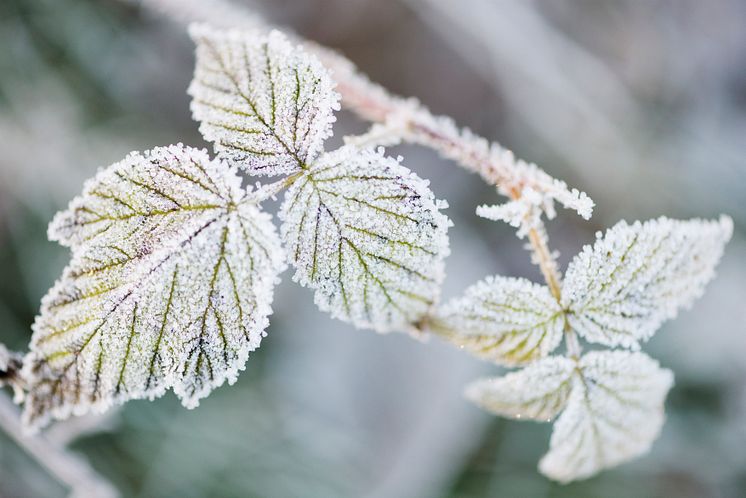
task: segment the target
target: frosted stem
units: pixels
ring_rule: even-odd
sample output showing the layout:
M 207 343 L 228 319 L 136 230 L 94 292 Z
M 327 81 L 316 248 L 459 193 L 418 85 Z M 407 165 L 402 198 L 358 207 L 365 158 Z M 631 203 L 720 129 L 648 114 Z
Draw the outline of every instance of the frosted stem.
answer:
M 539 266 L 546 283 L 555 299 L 561 304 L 561 276 L 557 266 L 556 260 L 553 255 L 548 246 L 548 237 L 546 234 L 543 223 L 539 219 L 538 223 L 534 221 L 535 226 L 528 230 L 528 237 L 533 257 Z M 579 358 L 582 350 L 576 333 L 570 326 L 566 318 L 564 330 L 566 347 L 568 355 L 573 358 Z
M 539 266 L 543 276 L 552 294 L 559 303 L 561 299 L 561 278 L 557 266 L 556 261 L 548 247 L 548 239 L 543 224 L 539 220 L 538 225 L 528 230 L 528 238 L 534 259 Z

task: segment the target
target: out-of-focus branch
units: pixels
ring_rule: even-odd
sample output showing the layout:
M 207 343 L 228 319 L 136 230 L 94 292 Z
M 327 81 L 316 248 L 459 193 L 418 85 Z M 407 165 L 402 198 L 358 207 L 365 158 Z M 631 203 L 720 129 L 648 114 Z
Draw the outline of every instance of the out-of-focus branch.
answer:
M 0 391 L 0 428 L 21 447 L 55 477 L 69 488 L 73 497 L 99 497 L 106 498 L 119 496 L 118 491 L 110 483 L 99 476 L 84 459 L 66 449 L 64 445 L 86 431 L 73 427 L 65 428 L 63 423 L 58 429 L 58 437 L 47 435 L 26 436 L 21 421 L 20 410 L 4 392 Z M 0 343 L 0 388 L 7 385 L 14 389 L 17 401 L 22 400 L 24 383 L 21 374 L 23 354 L 10 351 Z
M 102 498 L 111 498 L 120 496 L 118 491 L 107 481 L 97 474 L 93 468 L 82 458 L 60 445 L 50 440 L 41 434 L 32 437 L 23 435 L 23 429 L 21 425 L 19 409 L 5 393 L 0 392 L 0 428 L 21 447 L 56 478 L 70 489 L 70 497 L 81 498 L 93 497 Z

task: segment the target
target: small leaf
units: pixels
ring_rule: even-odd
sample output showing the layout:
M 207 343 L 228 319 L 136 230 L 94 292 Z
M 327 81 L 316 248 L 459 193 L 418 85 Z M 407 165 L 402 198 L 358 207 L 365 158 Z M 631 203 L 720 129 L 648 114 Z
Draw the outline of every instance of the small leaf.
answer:
M 24 373 L 30 384 L 24 414 L 26 423 L 37 428 L 52 417 L 61 418 L 95 409 L 99 411 L 130 399 L 158 397 L 170 386 L 189 408 L 226 380 L 234 382 L 250 351 L 258 346 L 268 322 L 273 288 L 284 265 L 280 243 L 269 217 L 246 200 L 238 178 L 224 163 L 209 160 L 205 152 L 179 146 L 155 149 L 144 156 L 136 153 L 100 172 L 85 184 L 83 195 L 73 200 L 69 208 L 54 219 L 49 236 L 73 247 L 72 260 L 57 283 L 42 300 L 41 315 L 36 318 L 30 351 L 25 360 Z
M 668 370 L 660 368 L 657 362 L 644 354 L 625 351 L 601 351 L 587 353 L 579 362 L 580 373 L 575 376 L 572 390 L 565 410 L 556 421 L 551 439 L 549 452 L 543 457 L 539 464 L 540 471 L 549 477 L 564 483 L 589 477 L 602 470 L 627 461 L 647 452 L 659 433 L 664 421 L 664 402 L 666 395 L 673 383 L 672 373 Z
M 280 214 L 283 223 L 281 231 L 289 257 L 296 269 L 294 280 L 316 289 L 315 302 L 324 310 L 359 327 L 371 327 L 379 331 L 405 330 L 424 315 L 436 300 L 444 274 L 443 261 L 448 252 L 447 228 L 450 221 L 438 211 L 439 205 L 425 182 L 394 160 L 372 151 L 347 146 L 322 156 L 287 192 Z
M 674 317 L 680 308 L 687 307 L 702 294 L 705 284 L 713 277 L 715 268 L 732 233 L 732 220 L 724 216 L 718 221 L 680 221 L 661 218 L 643 223 L 637 222 L 629 226 L 624 220 L 613 227 L 591 247 L 587 246 L 569 265 L 562 292 L 564 305 L 568 310 L 568 320 L 581 336 L 589 341 L 611 346 L 638 347 L 638 341 L 650 338 L 664 321 Z
M 450 301 L 438 311 L 432 325 L 433 329 L 448 340 L 480 357 L 508 366 L 525 364 L 547 355 L 556 348 L 561 341 L 564 323 L 563 313 L 558 303 L 545 286 L 534 284 L 525 279 L 500 277 L 491 277 L 468 288 L 463 297 Z
M 334 83 L 326 70 L 316 58 L 304 52 L 302 48 L 291 45 L 280 32 L 274 31 L 267 36 L 236 30 L 217 30 L 205 25 L 192 25 L 189 32 L 197 45 L 195 75 L 189 90 L 192 100 L 191 107 L 195 120 L 200 122 L 200 131 L 207 140 L 213 142 L 218 156 L 233 165 L 246 169 L 250 174 L 271 175 L 296 172 L 307 167 L 323 150 L 323 142 L 331 133 L 331 126 L 334 121 L 333 110 L 339 109 L 339 97 L 333 89 Z
M 540 360 L 518 371 L 510 373 L 502 377 L 482 379 L 469 385 L 465 393 L 467 398 L 484 409 L 501 416 L 519 419 L 532 419 L 542 421 L 550 421 L 564 408 L 572 385 L 572 376 L 576 365 L 573 360 L 563 357 L 548 357 Z

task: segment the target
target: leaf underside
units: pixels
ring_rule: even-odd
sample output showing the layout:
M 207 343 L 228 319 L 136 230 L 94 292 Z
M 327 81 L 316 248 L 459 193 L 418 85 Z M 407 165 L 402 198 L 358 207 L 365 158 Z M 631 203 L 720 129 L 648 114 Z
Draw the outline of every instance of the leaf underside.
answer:
M 135 154 L 107 168 L 86 183 L 83 195 L 73 200 L 68 210 L 59 214 L 50 226 L 49 237 L 73 248 L 73 257 L 62 276 L 42 301 L 25 367 L 30 383 L 24 416 L 27 425 L 40 427 L 51 418 L 61 418 L 137 398 L 155 398 L 171 387 L 189 408 L 226 380 L 234 382 L 250 351 L 258 347 L 269 316 L 273 287 L 283 266 L 282 250 L 269 216 L 244 200 L 239 178 L 224 164 L 209 160 L 205 152 L 179 146 L 155 149 L 145 155 Z
M 261 175 L 275 175 L 295 172 L 305 168 L 322 152 L 324 140 L 331 135 L 331 126 L 334 121 L 333 111 L 339 109 L 339 97 L 333 89 L 334 83 L 326 70 L 315 58 L 289 43 L 282 33 L 274 31 L 267 36 L 235 30 L 218 31 L 204 25 L 193 25 L 189 31 L 197 45 L 195 75 L 188 91 L 193 98 L 191 107 L 194 118 L 200 122 L 200 131 L 206 140 L 213 142 L 218 157 L 252 174 Z
M 714 270 L 732 233 L 732 221 L 725 216 L 718 221 L 705 221 L 699 220 L 681 221 L 661 218 L 643 223 L 637 222 L 631 225 L 621 222 L 613 227 L 591 247 L 587 246 L 569 265 L 563 288 L 563 305 L 569 309 L 568 319 L 573 328 L 586 340 L 610 346 L 638 347 L 638 341 L 649 339 L 666 319 L 673 318 L 682 307 L 687 307 L 702 294 L 704 287 L 714 275 Z
M 502 377 L 481 379 L 470 384 L 465 392 L 467 398 L 484 409 L 501 416 L 518 419 L 531 419 L 541 421 L 550 421 L 565 407 L 571 388 L 575 362 L 568 358 L 558 356 L 541 359 L 521 370 L 510 373 Z
M 562 338 L 564 323 L 563 313 L 557 302 L 546 287 L 534 284 L 525 279 L 500 277 L 491 277 L 468 288 L 463 297 L 455 299 L 438 310 L 433 326 L 442 330 L 442 335 L 455 344 L 482 358 L 504 365 L 512 366 L 526 364 L 547 355 L 558 346 Z
M 426 313 L 436 300 L 443 277 L 443 260 L 448 252 L 447 228 L 450 221 L 441 213 L 426 183 L 396 161 L 375 152 L 348 146 L 322 156 L 286 193 L 280 215 L 283 222 L 281 232 L 290 259 L 296 270 L 294 278 L 301 284 L 315 289 L 315 300 L 320 308 L 359 327 L 370 327 L 379 331 L 406 330 Z
M 664 421 L 664 400 L 673 382 L 672 373 L 668 370 L 660 368 L 657 362 L 643 353 L 624 351 L 599 351 L 588 353 L 581 358 L 565 410 L 556 421 L 550 443 L 550 450 L 540 461 L 539 468 L 542 473 L 553 479 L 563 482 L 587 478 L 606 468 L 612 467 L 646 453 L 659 434 Z

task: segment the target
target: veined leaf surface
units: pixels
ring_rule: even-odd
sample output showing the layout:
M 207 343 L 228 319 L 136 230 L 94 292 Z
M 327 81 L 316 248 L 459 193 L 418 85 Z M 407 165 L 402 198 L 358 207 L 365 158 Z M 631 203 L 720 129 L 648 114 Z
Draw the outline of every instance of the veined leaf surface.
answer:
M 573 376 L 576 364 L 572 359 L 559 356 L 541 359 L 522 369 L 508 374 L 502 377 L 481 379 L 470 384 L 465 391 L 466 397 L 474 403 L 495 414 L 510 418 L 548 421 L 555 417 L 565 406 L 571 390 Z
M 520 278 L 490 277 L 467 289 L 463 297 L 451 301 L 438 310 L 432 324 L 433 329 L 451 342 L 466 349 L 476 355 L 503 365 L 511 366 L 525 364 L 547 355 L 557 347 L 561 340 L 564 324 L 564 316 L 559 304 L 546 287 Z
M 674 317 L 682 307 L 687 307 L 702 294 L 705 286 L 714 276 L 714 270 L 732 233 L 732 220 L 724 215 L 719 221 L 690 220 L 682 221 L 661 218 L 643 223 L 639 222 L 630 225 L 623 221 L 613 227 L 592 246 L 587 246 L 570 262 L 562 290 L 563 304 L 568 310 L 568 320 L 580 335 L 588 341 L 611 346 L 638 347 L 638 341 L 650 338 L 663 322 Z
M 205 152 L 179 146 L 155 149 L 145 155 L 134 154 L 104 170 L 85 184 L 83 195 L 73 200 L 67 210 L 59 214 L 50 226 L 50 237 L 74 248 L 72 260 L 57 283 L 43 299 L 41 311 L 34 324 L 31 350 L 25 361 L 25 375 L 30 383 L 24 414 L 27 424 L 39 427 L 52 417 L 61 418 L 137 398 L 155 398 L 171 387 L 189 408 L 226 380 L 233 383 L 251 351 L 258 346 L 268 322 L 273 288 L 284 265 L 280 243 L 269 216 L 247 201 L 239 179 L 226 164 L 209 160 Z
M 539 470 L 550 478 L 563 482 L 586 478 L 606 468 L 612 467 L 646 453 L 659 434 L 664 421 L 664 400 L 673 383 L 673 374 L 668 370 L 660 368 L 657 362 L 643 353 L 624 351 L 596 351 L 584 355 L 580 360 L 566 408 L 556 421 L 550 443 L 550 450 L 539 463 Z
M 350 322 L 360 327 L 371 327 L 379 331 L 407 330 L 426 313 L 437 299 L 444 274 L 443 261 L 448 252 L 447 228 L 450 221 L 438 211 L 440 207 L 426 183 L 396 161 L 373 151 L 347 146 L 323 156 L 287 190 L 280 216 L 283 221 L 281 231 L 289 257 L 296 269 L 294 278 L 303 285 L 314 288 L 316 304 L 336 317 Z
M 194 79 L 188 91 L 193 98 L 191 106 L 194 118 L 200 122 L 200 131 L 207 140 L 213 142 L 219 157 L 252 174 L 271 175 L 295 172 L 305 168 L 322 152 L 324 140 L 331 135 L 331 126 L 334 121 L 333 111 L 339 109 L 339 97 L 333 89 L 334 83 L 326 70 L 315 57 L 292 45 L 280 32 L 274 31 L 267 36 L 239 30 L 216 30 L 205 25 L 193 25 L 190 29 L 191 36 L 197 44 L 197 57 Z

